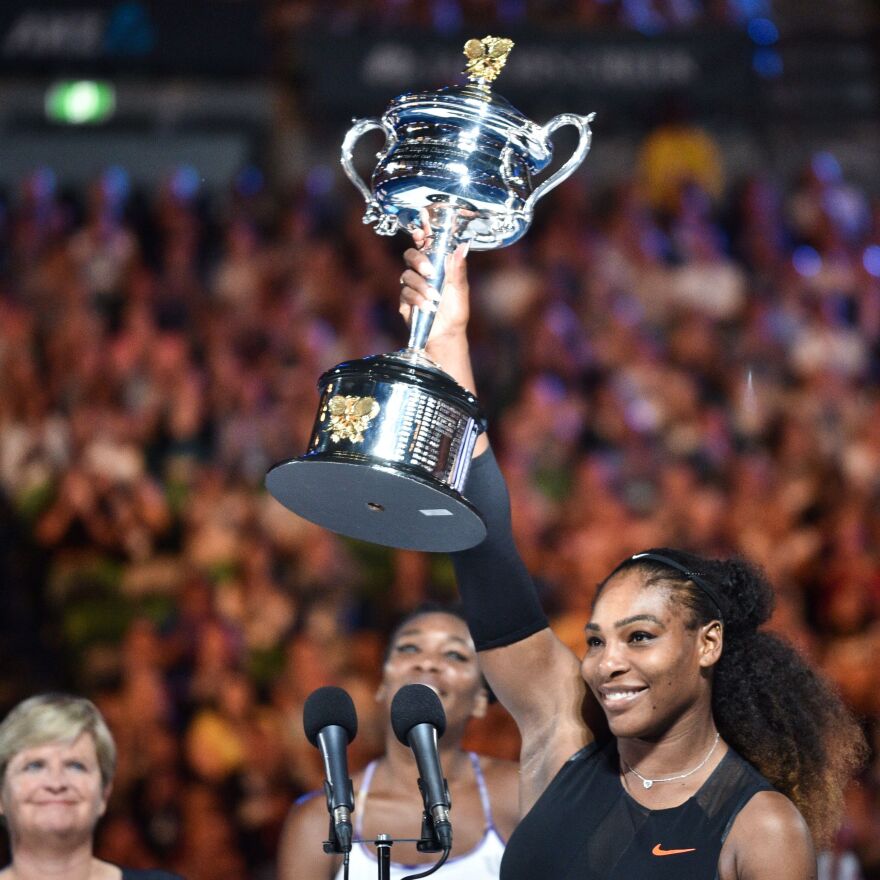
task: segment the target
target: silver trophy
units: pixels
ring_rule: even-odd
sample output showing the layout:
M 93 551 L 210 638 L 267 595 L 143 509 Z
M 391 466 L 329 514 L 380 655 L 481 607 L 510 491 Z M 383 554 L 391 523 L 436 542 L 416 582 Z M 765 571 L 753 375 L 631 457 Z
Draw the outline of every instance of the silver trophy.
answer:
M 487 531 L 482 516 L 462 494 L 475 442 L 484 427 L 478 401 L 424 354 L 434 313 L 416 309 L 413 313 L 408 347 L 400 351 L 342 363 L 320 376 L 318 412 L 306 455 L 276 465 L 267 473 L 266 487 L 278 501 L 304 518 L 341 534 L 392 547 L 440 552 L 462 550 L 481 542 Z M 342 142 L 342 168 L 367 201 L 364 223 L 374 223 L 380 235 L 431 227 L 425 251 L 432 262 L 434 287 L 442 292 L 446 257 L 465 241 L 473 251 L 500 248 L 517 241 L 529 228 L 536 202 L 580 166 L 590 148 L 592 115 L 560 114 L 541 127 L 525 117 L 490 88 L 514 44 L 508 39 L 488 37 L 465 44 L 469 84 L 401 95 L 390 104 L 382 117 L 357 119 Z M 360 136 L 376 128 L 387 137 L 368 187 L 353 166 L 353 150 Z M 580 140 L 572 156 L 553 174 L 533 188 L 532 178 L 550 165 L 553 152 L 551 133 L 566 124 L 577 127 Z

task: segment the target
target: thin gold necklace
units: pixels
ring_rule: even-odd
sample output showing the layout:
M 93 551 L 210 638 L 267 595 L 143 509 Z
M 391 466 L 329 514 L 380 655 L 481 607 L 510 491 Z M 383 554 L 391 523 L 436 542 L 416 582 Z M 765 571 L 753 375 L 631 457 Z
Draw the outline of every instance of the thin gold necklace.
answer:
M 712 746 L 701 762 L 696 766 L 685 773 L 672 776 L 656 778 L 651 779 L 644 776 L 626 762 L 621 755 L 621 760 L 626 769 L 640 779 L 644 788 L 649 789 L 656 783 L 669 782 L 686 778 L 697 772 L 707 763 L 714 751 L 720 739 L 720 732 L 716 731 L 716 734 Z

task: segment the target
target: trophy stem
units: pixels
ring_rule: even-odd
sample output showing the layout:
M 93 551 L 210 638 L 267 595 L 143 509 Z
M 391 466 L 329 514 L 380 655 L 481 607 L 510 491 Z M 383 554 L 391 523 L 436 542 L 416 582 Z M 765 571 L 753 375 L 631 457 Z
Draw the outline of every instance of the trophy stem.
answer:
M 454 252 L 458 245 L 464 240 L 463 236 L 469 222 L 476 217 L 476 211 L 467 203 L 445 201 L 432 203 L 425 211 L 430 229 L 430 233 L 424 252 L 429 257 L 433 270 L 432 283 L 436 290 L 442 295 L 445 278 L 445 265 L 446 257 Z M 410 334 L 407 350 L 413 352 L 422 352 L 426 346 L 436 313 L 416 308 L 412 312 L 410 327 Z

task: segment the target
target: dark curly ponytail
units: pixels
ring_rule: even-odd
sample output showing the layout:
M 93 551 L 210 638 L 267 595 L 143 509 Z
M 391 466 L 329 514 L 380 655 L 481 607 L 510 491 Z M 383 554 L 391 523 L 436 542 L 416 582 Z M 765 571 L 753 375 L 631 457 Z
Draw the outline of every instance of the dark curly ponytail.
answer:
M 658 548 L 624 561 L 614 572 L 635 566 L 648 574 L 648 584 L 662 584 L 670 589 L 675 599 L 692 611 L 692 626 L 698 627 L 721 616 L 724 633 L 723 652 L 713 672 L 713 715 L 722 737 L 797 806 L 809 826 L 817 847 L 829 846 L 835 836 L 842 810 L 844 785 L 865 760 L 866 746 L 859 725 L 831 687 L 783 640 L 758 628 L 770 618 L 774 603 L 773 589 L 759 568 L 741 559 L 711 560 L 670 548 Z

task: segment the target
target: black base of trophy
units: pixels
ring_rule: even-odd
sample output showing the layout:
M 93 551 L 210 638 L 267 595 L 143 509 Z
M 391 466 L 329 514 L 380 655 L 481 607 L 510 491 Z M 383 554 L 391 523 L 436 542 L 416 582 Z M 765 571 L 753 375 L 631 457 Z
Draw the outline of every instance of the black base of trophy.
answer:
M 480 513 L 456 491 L 412 473 L 403 472 L 399 463 L 392 468 L 365 461 L 344 461 L 338 456 L 323 458 L 305 456 L 275 465 L 266 476 L 266 488 L 283 505 L 306 519 L 340 534 L 389 547 L 436 552 L 450 552 L 466 549 L 480 543 L 486 535 L 486 527 Z

